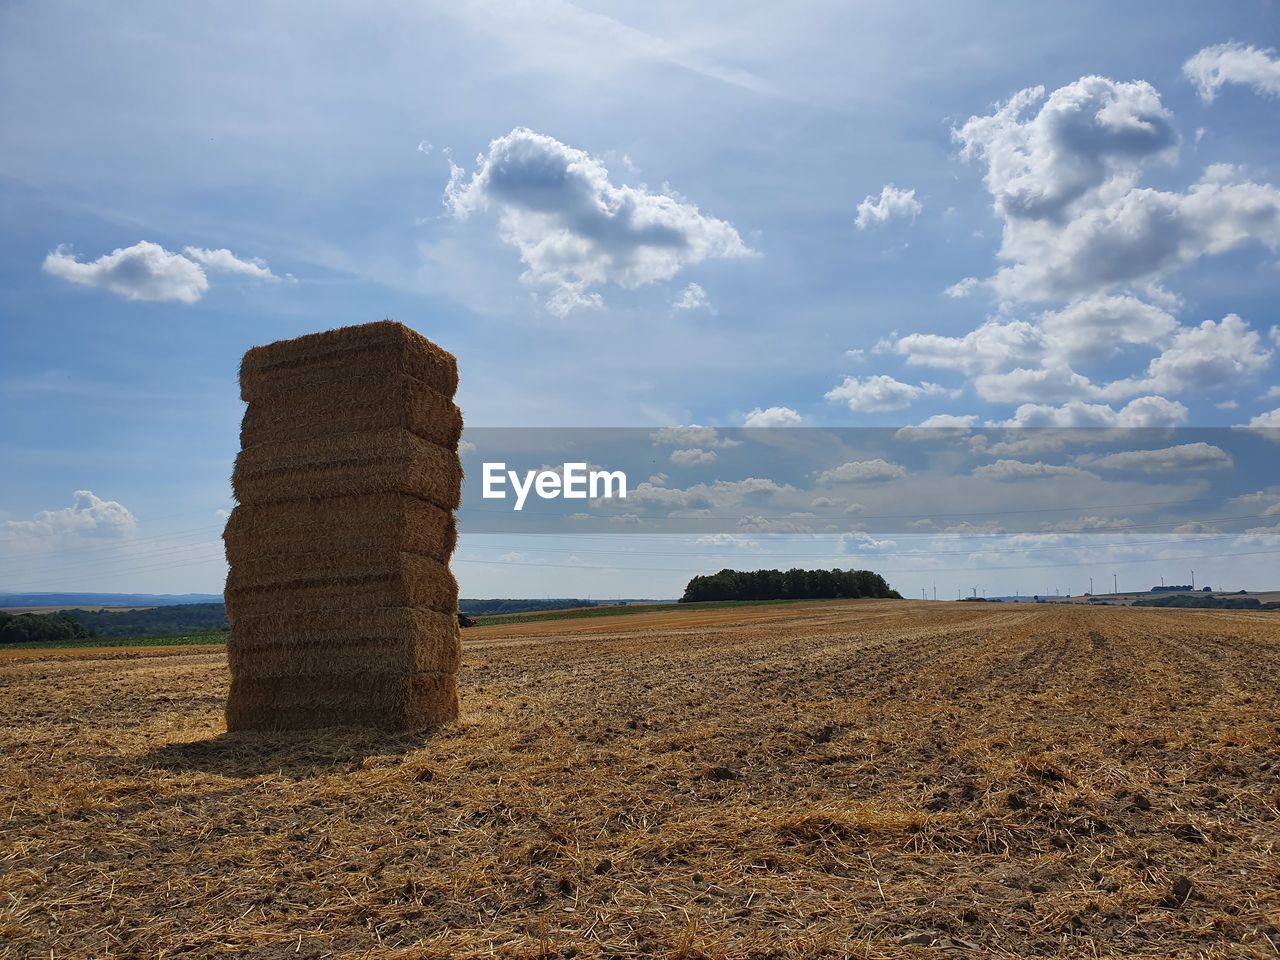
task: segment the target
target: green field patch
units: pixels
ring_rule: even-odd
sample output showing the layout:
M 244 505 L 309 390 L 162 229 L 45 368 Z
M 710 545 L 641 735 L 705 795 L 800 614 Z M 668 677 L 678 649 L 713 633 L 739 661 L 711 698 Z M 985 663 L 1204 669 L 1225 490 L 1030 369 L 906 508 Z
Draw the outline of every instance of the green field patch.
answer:
M 212 632 L 159 636 L 95 638 L 6 644 L 0 647 L 0 653 L 9 650 L 76 649 L 131 647 L 161 647 L 218 644 L 225 644 L 227 637 L 227 631 L 210 631 Z

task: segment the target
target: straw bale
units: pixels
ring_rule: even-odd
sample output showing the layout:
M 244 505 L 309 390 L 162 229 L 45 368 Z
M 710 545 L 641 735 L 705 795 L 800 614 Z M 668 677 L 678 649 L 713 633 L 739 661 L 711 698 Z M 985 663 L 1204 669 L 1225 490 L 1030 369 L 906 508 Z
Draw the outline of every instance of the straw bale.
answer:
M 375 609 L 350 613 L 327 611 L 290 615 L 274 614 L 236 617 L 226 647 L 232 675 L 257 677 L 296 676 L 378 670 L 396 672 L 456 672 L 462 659 L 457 615 L 404 607 Z
M 463 419 L 452 398 L 457 386 L 456 358 L 404 326 L 386 321 L 302 337 L 249 350 L 241 364 L 241 394 L 250 403 L 241 426 L 241 449 L 231 481 L 238 504 L 223 533 L 230 568 L 225 597 L 231 628 L 228 644 L 231 685 L 226 711 L 228 730 L 296 729 L 347 724 L 411 731 L 457 719 L 456 675 L 461 655 L 457 617 L 457 583 L 447 565 L 457 537 L 454 514 L 461 496 L 462 472 L 457 450 Z
M 255 445 L 239 452 L 232 478 L 233 494 L 239 503 L 263 504 L 278 501 L 384 493 L 400 493 L 418 497 L 446 510 L 456 509 L 461 498 L 462 468 L 455 452 L 427 442 L 400 428 L 365 434 L 344 434 L 329 438 Z
M 354 615 L 336 618 L 331 611 L 273 612 L 237 617 L 233 623 L 229 645 L 249 648 L 296 644 L 323 643 L 341 645 L 371 639 L 396 639 L 408 633 L 440 639 L 455 646 L 459 641 L 455 615 L 415 608 L 382 607 L 363 610 Z
M 447 565 L 412 553 L 359 553 L 311 554 L 282 563 L 273 559 L 234 563 L 226 583 L 225 602 L 230 618 L 270 612 L 335 609 L 353 617 L 371 607 L 420 607 L 444 613 L 457 614 L 458 585 Z
M 364 726 L 396 731 L 415 731 L 458 719 L 457 677 L 451 672 L 370 672 L 365 671 L 299 676 L 258 677 L 233 674 L 226 709 L 228 731 L 306 729 L 322 726 Z
M 228 562 L 234 567 L 241 562 L 270 559 L 291 562 L 290 558 L 313 553 L 330 554 L 341 550 L 356 553 L 374 551 L 415 553 L 446 563 L 456 545 L 457 531 L 454 513 L 436 507 L 420 499 L 400 494 L 375 494 L 362 496 L 280 502 L 258 505 L 241 504 L 233 508 L 224 533 Z
M 290 385 L 296 388 L 364 375 L 408 374 L 449 399 L 455 394 L 458 380 L 456 358 L 418 333 L 394 321 L 385 321 L 346 327 L 256 347 L 245 354 L 240 367 L 241 397 L 247 402 L 254 402 L 264 393 Z
M 324 438 L 340 433 L 371 432 L 401 427 L 425 440 L 455 450 L 463 429 L 462 414 L 451 399 L 405 373 L 345 377 L 328 382 L 301 385 L 272 383 L 256 393 L 244 416 L 240 436 L 242 448 L 258 444 Z

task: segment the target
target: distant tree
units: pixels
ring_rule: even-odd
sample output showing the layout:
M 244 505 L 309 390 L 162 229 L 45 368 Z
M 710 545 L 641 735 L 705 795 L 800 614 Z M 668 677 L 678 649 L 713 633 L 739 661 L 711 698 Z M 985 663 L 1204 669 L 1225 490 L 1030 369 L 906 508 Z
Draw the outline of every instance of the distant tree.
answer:
M 62 642 L 92 638 L 93 633 L 76 620 L 65 613 L 41 614 L 23 614 L 13 615 L 0 612 L 0 644 L 35 642 Z
M 75 609 L 46 614 L 0 614 L 0 643 L 31 642 L 58 642 L 88 639 L 96 637 L 115 638 L 161 636 L 222 630 L 229 628 L 224 606 L 221 602 L 200 604 L 176 604 L 133 610 L 115 610 L 107 609 L 87 610 Z
M 75 620 L 97 635 L 112 638 L 174 635 L 189 632 L 202 632 L 228 629 L 228 623 L 223 603 L 205 603 L 201 604 L 177 604 L 134 610 L 64 610 L 65 615 Z
M 730 600 L 821 599 L 868 597 L 902 599 L 880 575 L 871 571 L 809 570 L 794 568 L 784 571 L 775 570 L 737 571 L 725 568 L 715 574 L 695 577 L 690 580 L 680 602 L 696 602 Z
M 1153 607 L 1225 609 L 1258 609 L 1262 607 L 1261 601 L 1255 597 L 1225 597 L 1207 596 L 1188 593 L 1182 594 L 1136 600 L 1134 606 Z

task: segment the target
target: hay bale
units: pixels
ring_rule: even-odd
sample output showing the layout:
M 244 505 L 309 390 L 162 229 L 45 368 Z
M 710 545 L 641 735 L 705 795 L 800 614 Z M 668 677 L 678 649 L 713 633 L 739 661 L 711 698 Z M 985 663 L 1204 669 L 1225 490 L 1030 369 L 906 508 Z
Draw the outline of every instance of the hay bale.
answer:
M 344 619 L 331 610 L 286 613 L 277 611 L 237 617 L 237 642 L 227 651 L 232 672 L 241 676 L 266 677 L 351 673 L 370 670 L 370 664 L 377 664 L 382 672 L 421 673 L 454 673 L 460 667 L 461 649 L 456 615 L 404 607 L 385 607 L 360 612 L 358 616 Z
M 363 376 L 407 375 L 450 399 L 456 392 L 458 379 L 456 358 L 413 330 L 393 321 L 386 321 L 340 328 L 254 348 L 245 354 L 240 367 L 241 398 L 247 402 L 253 402 L 275 390 L 286 388 L 300 389 L 310 385 L 329 385 Z
M 358 596 L 360 610 L 385 607 L 418 607 L 451 615 L 457 611 L 458 585 L 447 565 L 410 553 L 363 552 L 302 555 L 283 563 L 277 560 L 242 560 L 232 566 L 225 589 L 225 604 L 230 617 L 252 616 L 277 610 L 283 612 L 325 609 L 341 612 Z
M 459 505 L 463 476 L 456 452 L 425 441 L 401 428 L 366 434 L 340 434 L 332 437 L 282 443 L 260 444 L 243 450 L 238 454 L 232 478 L 233 495 L 239 503 L 261 504 L 305 499 L 395 493 L 418 497 L 444 510 L 454 510 Z
M 418 730 L 440 723 L 440 717 L 456 718 L 458 711 L 456 676 L 453 672 L 381 672 L 362 672 L 307 676 L 254 677 L 236 673 L 232 675 L 226 715 L 228 731 L 311 729 L 330 726 L 363 726 L 395 731 Z
M 381 552 L 386 553 L 409 552 L 447 563 L 456 545 L 457 531 L 455 515 L 414 497 L 398 494 L 373 494 L 361 496 L 281 502 L 264 505 L 240 504 L 233 508 L 224 532 L 228 561 L 234 567 L 240 563 L 269 560 L 292 564 L 295 558 L 316 554 Z
M 463 426 L 461 413 L 449 398 L 406 374 L 350 377 L 342 382 L 342 389 L 334 389 L 334 383 L 308 383 L 300 386 L 287 382 L 266 383 L 249 405 L 242 422 L 240 438 L 243 449 L 258 444 L 327 438 L 337 433 L 373 432 L 402 427 L 425 441 L 456 450 Z
M 451 400 L 457 384 L 456 359 L 406 327 L 387 321 L 299 338 L 249 350 L 241 366 L 241 394 L 248 402 L 232 484 L 237 504 L 223 533 L 230 570 L 225 597 L 230 625 L 227 656 L 232 677 L 226 710 L 228 730 L 306 729 L 344 724 L 409 732 L 457 719 L 456 672 L 460 663 L 456 582 L 447 565 L 458 536 L 454 512 L 461 496 L 462 472 L 457 453 L 462 417 Z

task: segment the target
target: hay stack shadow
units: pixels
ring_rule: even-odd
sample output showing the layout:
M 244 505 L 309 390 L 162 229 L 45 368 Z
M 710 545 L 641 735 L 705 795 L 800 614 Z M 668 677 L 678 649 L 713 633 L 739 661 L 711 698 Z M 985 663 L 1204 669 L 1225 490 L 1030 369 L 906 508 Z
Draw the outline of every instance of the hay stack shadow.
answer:
M 195 772 L 215 775 L 231 779 L 249 779 L 275 774 L 294 781 L 367 769 L 372 758 L 390 758 L 395 766 L 399 759 L 424 747 L 437 737 L 447 732 L 438 727 L 412 733 L 389 733 L 366 728 L 335 728 L 302 731 L 226 733 L 204 740 L 167 744 L 151 749 L 137 758 L 140 765 L 176 773 Z

